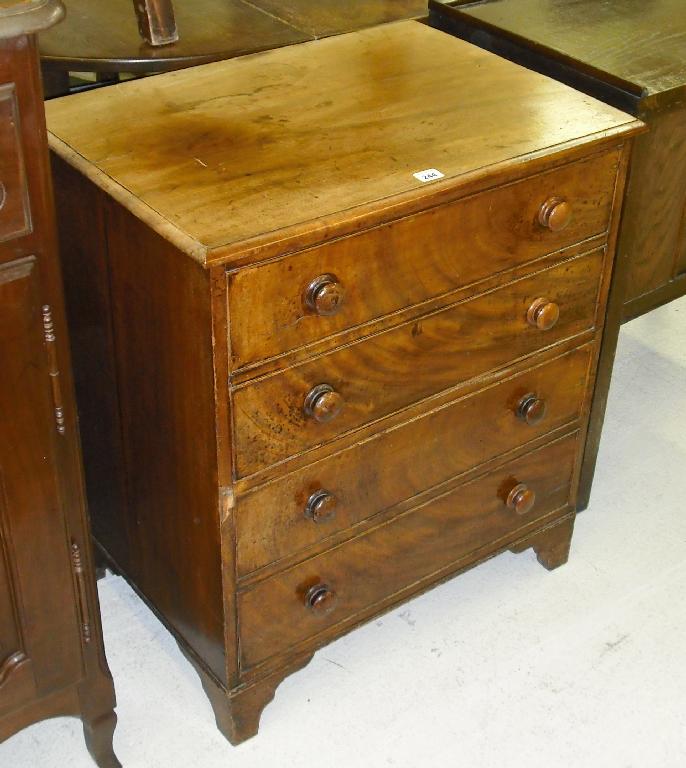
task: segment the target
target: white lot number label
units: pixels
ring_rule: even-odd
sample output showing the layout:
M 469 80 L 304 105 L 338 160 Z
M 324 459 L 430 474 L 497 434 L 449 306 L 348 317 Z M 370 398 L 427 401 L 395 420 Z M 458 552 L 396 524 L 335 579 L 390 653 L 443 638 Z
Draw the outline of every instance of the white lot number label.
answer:
M 412 174 L 415 178 L 424 183 L 434 181 L 443 178 L 444 174 L 437 169 L 431 168 Z

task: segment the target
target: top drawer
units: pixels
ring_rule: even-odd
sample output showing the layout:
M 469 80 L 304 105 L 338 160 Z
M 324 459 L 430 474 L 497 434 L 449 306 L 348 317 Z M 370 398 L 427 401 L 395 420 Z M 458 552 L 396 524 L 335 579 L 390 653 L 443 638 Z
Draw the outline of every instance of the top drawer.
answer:
M 10 238 L 20 236 L 30 231 L 30 221 L 27 184 L 26 186 L 23 157 L 19 138 L 17 106 L 14 85 L 0 85 L 0 242 Z
M 229 274 L 229 309 L 232 362 L 234 369 L 280 354 L 389 313 L 445 294 L 606 231 L 611 213 L 615 179 L 619 160 L 619 151 L 612 151 L 480 194 L 294 255 Z M 552 229 L 541 223 L 541 210 L 552 200 L 566 201 L 573 216 L 566 226 L 559 207 L 552 219 Z

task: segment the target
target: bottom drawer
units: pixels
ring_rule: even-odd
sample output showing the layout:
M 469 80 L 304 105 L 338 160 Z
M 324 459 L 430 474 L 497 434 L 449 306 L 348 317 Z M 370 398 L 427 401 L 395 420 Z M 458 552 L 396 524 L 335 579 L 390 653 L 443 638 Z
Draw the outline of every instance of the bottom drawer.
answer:
M 497 549 L 509 539 L 514 539 L 518 530 L 568 505 L 577 446 L 577 432 L 510 462 L 484 476 L 479 477 L 395 518 L 367 533 L 253 586 L 240 594 L 238 602 L 242 668 L 251 667 L 309 638 L 316 642 L 316 636 L 325 630 L 371 609 L 376 605 L 485 547 Z M 526 510 L 531 494 L 510 494 L 521 483 L 536 495 L 533 506 Z M 510 503 L 518 501 L 518 511 L 506 503 L 510 495 Z

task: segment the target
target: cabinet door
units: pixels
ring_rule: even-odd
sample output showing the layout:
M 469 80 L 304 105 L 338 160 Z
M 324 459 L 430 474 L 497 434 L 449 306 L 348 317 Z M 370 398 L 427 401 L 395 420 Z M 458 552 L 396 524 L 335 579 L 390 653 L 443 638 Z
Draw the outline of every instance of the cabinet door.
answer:
M 51 334 L 49 307 L 43 308 L 40 301 L 38 261 L 31 256 L 0 265 L 0 714 L 76 681 L 81 677 L 81 618 L 77 606 L 71 547 L 60 502 L 57 479 L 56 442 L 60 438 L 52 393 L 50 356 Z

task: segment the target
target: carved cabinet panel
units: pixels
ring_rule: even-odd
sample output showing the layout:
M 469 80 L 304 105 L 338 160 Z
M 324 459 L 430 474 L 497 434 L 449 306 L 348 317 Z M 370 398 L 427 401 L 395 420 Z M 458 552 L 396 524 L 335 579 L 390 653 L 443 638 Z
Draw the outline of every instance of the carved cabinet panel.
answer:
M 59 0 L 14 0 L 9 6 L 0 2 L 0 743 L 32 723 L 55 716 L 80 716 L 87 747 L 100 768 L 120 768 L 112 747 L 112 735 L 116 723 L 114 691 L 104 655 L 90 544 L 90 529 L 83 497 L 83 481 L 61 278 L 56 249 L 54 214 L 35 33 L 58 20 L 64 12 Z
M 0 442 L 0 650 L 0 712 L 10 700 L 15 708 L 18 700 L 33 697 L 40 688 L 55 689 L 78 680 L 81 675 L 79 621 L 73 594 L 75 587 L 64 517 L 60 505 L 54 439 L 57 414 L 51 385 L 49 325 L 50 308 L 40 306 L 37 261 L 29 256 L 8 263 L 0 267 L 0 303 L 3 309 L 0 327 L 0 358 L 3 362 L 3 373 L 0 379 L 0 412 L 3 423 L 3 438 Z M 50 632 L 36 633 L 36 627 L 50 626 Z

